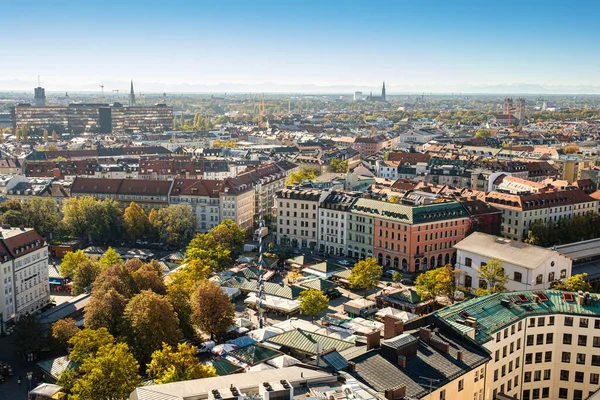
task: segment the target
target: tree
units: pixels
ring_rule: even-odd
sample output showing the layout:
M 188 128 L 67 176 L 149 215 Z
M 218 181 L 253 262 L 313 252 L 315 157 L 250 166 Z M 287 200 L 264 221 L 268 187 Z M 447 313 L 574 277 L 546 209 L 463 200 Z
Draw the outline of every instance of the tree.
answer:
M 324 295 L 322 291 L 314 289 L 309 289 L 301 292 L 298 299 L 300 303 L 299 309 L 303 314 L 311 316 L 311 319 L 314 319 L 314 316 L 328 309 L 329 303 L 329 298 Z
M 101 399 L 110 400 L 120 400 L 128 397 L 131 392 L 138 386 L 141 385 L 141 379 L 137 373 L 139 368 L 139 364 L 129 350 L 128 345 L 124 343 L 112 344 L 101 346 L 94 357 L 87 358 L 78 368 L 79 372 L 82 376 L 77 379 L 73 385 L 71 398 L 75 400 Z
M 129 325 L 129 341 L 131 348 L 137 359 L 144 363 L 149 362 L 154 351 L 160 349 L 163 342 L 174 346 L 181 337 L 181 332 L 178 327 L 179 323 L 177 316 L 173 309 L 173 306 L 163 297 L 151 291 L 147 290 L 138 294 L 131 299 L 125 308 L 124 317 Z
M 225 219 L 218 225 L 212 228 L 207 232 L 214 237 L 217 242 L 226 248 L 232 248 L 243 245 L 246 240 L 246 231 L 242 230 L 233 220 L 229 219 Z
M 205 280 L 200 282 L 191 296 L 192 320 L 203 332 L 210 334 L 211 338 L 218 337 L 222 337 L 233 323 L 234 314 L 234 306 L 230 301 L 228 295 L 224 293 L 219 285 L 209 280 Z
M 123 315 L 128 299 L 114 288 L 96 292 L 95 289 L 85 310 L 85 318 L 84 323 L 86 328 L 91 329 L 96 329 L 103 328 L 107 329 L 109 333 L 115 336 L 120 336 L 124 330 L 124 326 Z
M 181 205 L 172 205 L 165 208 L 162 208 L 154 213 L 150 212 L 149 220 L 161 240 L 172 246 L 181 247 L 192 238 L 195 230 L 195 215 L 189 206 Z
M 88 290 L 99 275 L 102 269 L 101 264 L 96 261 L 87 259 L 88 260 L 79 265 L 72 276 L 73 286 L 73 294 L 77 295 L 85 292 Z
M 402 274 L 398 271 L 394 271 L 392 275 L 392 279 L 394 282 L 398 282 L 401 281 L 402 277 Z
M 54 231 L 60 220 L 57 204 L 53 199 L 46 198 L 34 197 L 24 202 L 22 206 L 23 224 L 27 227 L 33 227 L 40 235 L 45 236 Z
M 202 234 L 198 233 L 188 244 L 185 255 L 186 260 L 201 260 L 214 262 L 218 271 L 231 267 L 231 251 L 216 241 L 216 239 L 210 234 Z
M 306 180 L 313 179 L 317 176 L 317 170 L 310 168 L 304 168 L 299 171 L 294 173 L 291 173 L 289 177 L 284 184 L 289 185 L 299 184 Z
M 52 325 L 52 337 L 55 341 L 62 349 L 66 350 L 70 339 L 77 334 L 80 330 L 76 323 L 75 319 L 69 318 L 65 318 L 57 321 Z
M 123 218 L 125 229 L 129 237 L 133 240 L 142 237 L 146 234 L 149 225 L 149 221 L 144 211 L 137 203 L 131 202 L 130 206 L 125 209 L 124 212 Z
M 297 279 L 301 277 L 301 274 L 293 270 L 292 270 L 288 272 L 286 276 L 286 281 L 287 279 L 288 284 L 294 283 Z
M 572 145 L 570 145 L 563 148 L 563 153 L 566 154 L 575 154 L 579 153 L 580 150 L 578 146 Z
M 452 275 L 449 266 L 443 266 L 438 268 L 425 271 L 416 278 L 415 285 L 415 289 L 422 300 L 433 300 L 438 296 L 445 296 L 451 299 L 454 299 L 454 293 L 452 281 Z
M 72 197 L 64 202 L 63 209 L 64 217 L 63 221 L 68 231 L 75 237 L 92 239 L 95 237 L 99 239 L 103 242 L 110 240 L 118 239 L 120 235 L 122 222 L 122 217 L 118 202 L 112 199 L 97 200 L 92 197 Z
M 72 348 L 69 358 L 76 362 L 80 363 L 86 360 L 86 359 L 95 357 L 99 349 L 104 346 L 109 344 L 113 344 L 115 341 L 114 337 L 110 334 L 106 328 L 101 328 L 97 329 L 84 329 L 76 333 L 68 342 Z
M 377 265 L 375 259 L 370 257 L 363 260 L 358 261 L 354 266 L 348 279 L 353 289 L 362 289 L 366 291 L 375 288 L 379 283 L 383 270 L 382 266 Z
M 42 328 L 35 315 L 36 314 L 27 314 L 20 317 L 16 323 L 14 332 L 14 342 L 21 354 L 27 354 L 39 351 L 42 347 L 42 343 L 40 339 L 42 336 Z
M 162 349 L 155 351 L 152 355 L 152 360 L 147 366 L 148 375 L 153 378 L 155 384 L 159 384 L 211 377 L 217 376 L 214 367 L 201 364 L 197 357 L 197 347 L 191 345 L 186 343 L 179 343 L 176 349 L 168 344 L 162 343 Z
M 475 138 L 487 138 L 491 137 L 491 131 L 487 129 L 480 129 L 476 131 Z
M 53 130 L 52 133 L 52 139 L 53 141 L 57 141 L 58 140 L 58 136 L 55 130 Z
M 99 260 L 100 265 L 103 267 L 109 267 L 118 264 L 122 264 L 123 260 L 120 256 L 113 248 L 109 246 L 107 250 Z
M 502 261 L 497 259 L 490 259 L 486 264 L 481 266 L 478 270 L 478 280 L 486 282 L 487 288 L 478 288 L 476 294 L 479 295 L 492 294 L 502 292 L 506 290 L 505 286 L 508 281 L 507 277 L 502 266 Z
M 195 334 L 191 321 L 191 316 L 192 312 L 190 300 L 191 296 L 198 281 L 194 280 L 191 274 L 188 271 L 183 270 L 172 273 L 168 277 L 168 281 L 166 298 L 172 305 L 174 310 L 178 316 L 180 329 L 184 337 L 191 337 Z
M 330 162 L 330 166 L 334 173 L 344 173 L 348 172 L 348 160 L 342 161 L 336 158 L 333 158 Z
M 553 286 L 555 289 L 574 292 L 582 291 L 585 292 L 591 292 L 593 289 L 590 283 L 584 280 L 589 276 L 586 272 L 581 274 L 577 274 L 567 278 L 565 283 L 563 284 L 559 282 Z
M 22 211 L 14 210 L 9 210 L 5 212 L 0 216 L 0 220 L 2 224 L 6 224 L 12 226 L 18 226 L 24 224 L 24 220 L 23 213 Z
M 89 261 L 89 257 L 81 250 L 78 250 L 74 252 L 69 251 L 65 254 L 59 267 L 61 275 L 64 277 L 73 277 L 75 273 L 80 267 L 85 262 Z
M 49 134 L 47 129 L 43 129 L 43 141 L 46 142 L 48 141 Z

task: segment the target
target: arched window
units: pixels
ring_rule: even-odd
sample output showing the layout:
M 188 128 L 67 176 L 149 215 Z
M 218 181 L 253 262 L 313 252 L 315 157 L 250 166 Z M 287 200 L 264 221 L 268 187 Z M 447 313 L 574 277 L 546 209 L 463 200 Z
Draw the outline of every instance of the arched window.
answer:
M 402 261 L 402 269 L 405 270 L 407 269 L 408 265 L 407 259 L 403 258 Z
M 446 266 L 448 264 L 450 264 L 450 254 L 448 253 L 446 253 L 445 258 L 445 262 Z
M 415 261 L 415 271 L 419 271 L 420 269 L 420 261 L 421 260 L 417 259 Z
M 432 255 L 431 260 L 430 268 L 434 268 L 436 266 L 435 263 L 435 257 L 433 256 Z
M 380 252 L 378 255 L 378 263 L 379 265 L 383 265 L 383 256 Z
M 399 265 L 399 259 L 398 257 L 394 257 L 394 262 L 393 267 L 394 269 L 398 269 Z
M 391 258 L 390 255 L 386 255 L 386 264 L 384 264 L 388 267 L 389 267 L 391 262 Z
M 437 263 L 438 267 L 443 265 L 442 262 L 443 262 L 443 258 L 442 254 L 439 254 L 437 259 Z

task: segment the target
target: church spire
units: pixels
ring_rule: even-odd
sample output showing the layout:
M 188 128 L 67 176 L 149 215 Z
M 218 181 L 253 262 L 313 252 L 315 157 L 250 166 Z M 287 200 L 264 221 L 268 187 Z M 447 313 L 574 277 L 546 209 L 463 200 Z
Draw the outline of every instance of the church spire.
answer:
M 385 81 L 383 81 L 382 89 L 381 94 L 381 96 L 383 101 L 386 101 L 386 92 Z
M 129 98 L 129 105 L 130 107 L 134 107 L 136 105 L 134 89 L 133 85 L 133 81 L 131 79 L 131 84 Z

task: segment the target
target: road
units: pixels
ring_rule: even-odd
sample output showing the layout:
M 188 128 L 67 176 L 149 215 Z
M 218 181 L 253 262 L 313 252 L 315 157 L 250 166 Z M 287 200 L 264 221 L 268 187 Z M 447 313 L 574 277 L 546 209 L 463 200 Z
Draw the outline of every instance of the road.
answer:
M 13 343 L 13 336 L 0 337 L 0 360 L 4 361 L 11 365 L 13 369 L 14 375 L 7 378 L 6 382 L 0 384 L 0 400 L 26 400 L 28 392 L 28 382 L 26 378 L 28 372 L 39 371 L 34 362 L 26 362 L 23 358 L 18 356 L 16 347 Z M 17 382 L 19 375 L 23 378 L 20 386 Z M 33 387 L 37 386 L 36 382 L 32 382 Z

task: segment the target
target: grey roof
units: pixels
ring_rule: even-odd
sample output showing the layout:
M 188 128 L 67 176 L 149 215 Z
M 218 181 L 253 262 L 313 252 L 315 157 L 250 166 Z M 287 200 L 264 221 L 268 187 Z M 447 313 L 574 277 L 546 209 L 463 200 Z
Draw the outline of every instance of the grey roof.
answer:
M 596 239 L 587 240 L 574 243 L 557 246 L 556 245 L 555 250 L 564 255 L 574 260 L 578 260 L 583 259 L 594 257 L 600 255 L 600 238 L 594 238 Z
M 348 367 L 348 363 L 346 359 L 340 355 L 341 354 L 334 350 L 325 353 L 320 356 L 321 360 L 327 364 L 330 367 L 336 371 L 340 371 L 347 367 Z
M 315 345 L 318 344 L 323 352 L 332 349 L 341 351 L 354 346 L 354 344 L 346 341 L 319 334 L 312 332 L 305 331 L 300 329 L 295 329 L 267 339 L 268 342 L 292 349 L 300 351 L 304 353 L 314 355 L 315 353 Z
M 448 355 L 418 339 L 418 349 L 416 355 L 407 358 L 406 368 L 401 368 L 397 363 L 393 363 L 383 357 L 378 349 L 367 351 L 352 358 L 346 358 L 356 364 L 356 371 L 351 373 L 355 378 L 382 393 L 387 389 L 394 388 L 401 384 L 406 385 L 406 395 L 416 398 L 424 398 L 428 392 L 429 381 L 422 378 L 430 378 L 438 380 L 436 386 L 441 387 L 460 376 L 485 363 L 490 358 L 486 353 L 467 347 L 444 334 L 435 334 L 437 338 L 449 344 L 450 350 Z M 463 362 L 457 362 L 457 351 L 463 351 Z
M 356 201 L 351 208 L 353 214 L 364 215 L 403 223 L 412 224 L 430 223 L 438 221 L 468 217 L 468 211 L 461 203 L 454 201 L 422 205 L 406 205 L 398 203 L 392 203 L 376 200 L 363 198 Z

